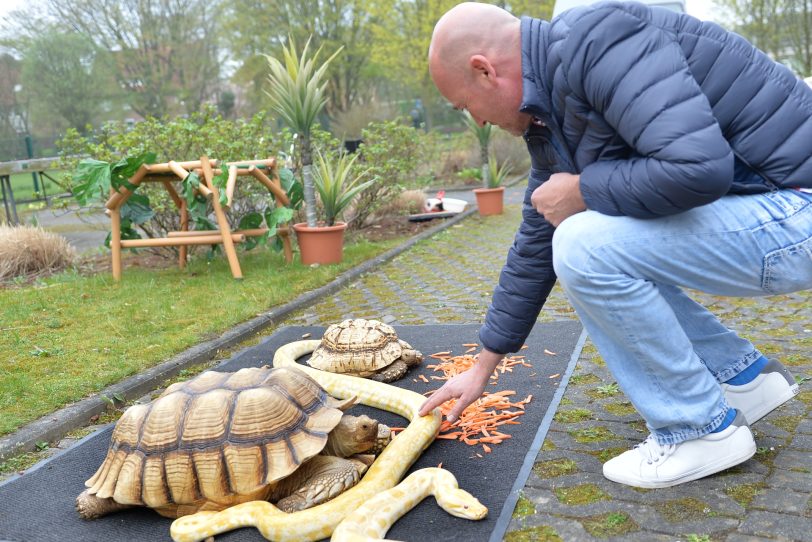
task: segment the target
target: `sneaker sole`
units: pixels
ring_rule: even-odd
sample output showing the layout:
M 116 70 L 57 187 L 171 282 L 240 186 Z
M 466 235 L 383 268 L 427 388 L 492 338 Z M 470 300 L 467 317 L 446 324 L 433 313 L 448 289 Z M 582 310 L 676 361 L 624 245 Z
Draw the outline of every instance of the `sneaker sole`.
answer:
M 754 456 L 757 448 L 751 432 L 747 429 L 750 434 L 750 441 L 747 447 L 741 453 L 731 456 L 727 456 L 715 462 L 705 465 L 701 468 L 676 478 L 654 482 L 631 477 L 614 477 L 607 474 L 604 470 L 604 477 L 615 482 L 640 488 L 651 489 L 665 488 L 674 486 L 702 478 L 730 468 L 746 461 Z
M 784 377 L 778 373 L 771 373 L 758 385 L 766 391 L 763 391 L 760 400 L 754 407 L 751 400 L 749 405 L 743 404 L 738 404 L 738 395 L 744 395 L 744 393 L 736 393 L 732 391 L 736 386 L 722 385 L 726 400 L 730 406 L 735 408 L 744 414 L 748 424 L 752 425 L 777 408 L 794 397 L 799 393 L 799 386 L 796 382 L 788 387 Z M 777 395 L 772 394 L 766 397 L 766 393 L 769 392 L 766 380 L 770 380 L 777 387 L 783 388 L 781 392 Z

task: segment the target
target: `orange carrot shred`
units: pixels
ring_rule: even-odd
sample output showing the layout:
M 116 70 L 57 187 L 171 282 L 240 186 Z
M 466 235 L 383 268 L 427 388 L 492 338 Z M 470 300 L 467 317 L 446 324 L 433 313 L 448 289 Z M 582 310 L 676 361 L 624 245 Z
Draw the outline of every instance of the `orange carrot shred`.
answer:
M 449 423 L 445 418 L 441 423 L 437 439 L 458 440 L 470 446 L 482 445 L 484 453 L 491 453 L 493 445 L 500 444 L 512 436 L 499 430 L 508 425 L 521 424 L 516 418 L 524 414 L 525 406 L 533 397 L 529 394 L 526 399 L 517 400 L 514 396 L 518 393 L 514 390 L 502 390 L 493 392 L 484 392 L 481 397 L 472 403 L 464 410 L 455 423 Z M 468 370 L 477 363 L 478 354 L 471 354 L 480 346 L 476 343 L 465 343 L 466 351 L 460 355 L 451 355 L 451 351 L 437 352 L 429 357 L 436 359 L 437 363 L 425 366 L 442 375 L 428 377 L 432 380 L 448 380 Z M 504 356 L 495 368 L 490 378 L 490 385 L 497 385 L 500 375 L 512 372 L 516 366 L 531 367 L 523 355 Z M 445 417 L 450 413 L 456 401 L 452 399 L 441 405 L 440 411 Z M 430 381 L 422 375 L 418 375 L 419 379 L 425 382 Z M 431 395 L 435 390 L 424 393 L 424 395 Z M 476 457 L 483 456 L 477 452 Z M 522 349 L 528 348 L 525 344 Z

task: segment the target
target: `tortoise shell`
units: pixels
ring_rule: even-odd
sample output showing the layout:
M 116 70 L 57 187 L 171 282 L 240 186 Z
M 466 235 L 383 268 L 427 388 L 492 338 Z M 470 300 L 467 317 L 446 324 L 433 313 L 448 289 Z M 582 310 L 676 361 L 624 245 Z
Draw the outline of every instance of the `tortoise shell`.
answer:
M 153 403 L 131 406 L 116 424 L 106 458 L 93 477 L 86 482 L 89 493 L 100 498 L 110 497 L 118 503 L 147 506 L 172 517 L 183 514 L 184 504 L 189 510 L 206 509 L 205 503 L 212 503 L 214 509 L 264 497 L 274 485 L 324 448 L 328 434 L 341 420 L 343 411 L 354 399 L 342 401 L 330 396 L 309 376 L 294 368 L 246 368 L 233 373 L 208 371 L 191 380 L 170 385 Z
M 340 323 L 331 325 L 326 330 L 319 345 L 308 362 L 314 368 L 337 373 L 350 373 L 365 377 L 386 367 L 401 357 L 404 347 L 411 348 L 409 345 L 399 340 L 395 331 L 391 326 L 376 320 L 356 319 L 349 319 Z

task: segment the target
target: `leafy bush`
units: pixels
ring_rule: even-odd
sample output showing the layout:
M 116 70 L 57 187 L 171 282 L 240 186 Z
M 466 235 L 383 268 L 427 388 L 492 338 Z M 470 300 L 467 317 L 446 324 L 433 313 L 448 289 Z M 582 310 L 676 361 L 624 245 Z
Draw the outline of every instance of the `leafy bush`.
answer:
M 425 147 L 421 132 L 410 126 L 406 125 L 402 119 L 372 123 L 362 131 L 363 142 L 360 147 L 360 152 L 371 177 L 378 180 L 360 193 L 357 199 L 352 225 L 355 229 L 369 225 L 376 211 L 388 205 L 406 188 L 420 188 L 428 185 L 432 178 L 428 176 L 422 177 L 418 175 L 419 166 L 424 161 Z
M 275 130 L 263 112 L 250 119 L 228 120 L 219 115 L 214 106 L 208 106 L 187 118 L 150 118 L 129 128 L 123 123 L 108 123 L 91 137 L 82 136 L 76 130 L 68 130 L 64 138 L 57 143 L 60 149 L 60 168 L 72 172 L 63 177 L 64 187 L 74 193 L 81 205 L 92 205 L 94 201 L 103 202 L 109 196 L 104 185 L 94 185 L 94 194 L 88 194 L 88 173 L 78 167 L 83 157 L 89 156 L 95 161 L 108 163 L 112 167 L 126 157 L 152 154 L 151 161 L 158 162 L 196 160 L 203 155 L 225 161 L 260 159 L 279 156 L 290 149 L 293 139 L 288 129 Z M 164 237 L 168 231 L 180 229 L 180 213 L 162 185 L 155 183 L 145 183 L 128 202 L 128 206 L 122 209 L 122 220 L 126 219 L 130 212 L 147 207 L 152 214 L 137 213 L 138 219 L 131 222 L 149 237 Z M 231 228 L 257 223 L 257 217 L 273 214 L 274 200 L 265 187 L 247 177 L 242 177 L 238 183 L 228 218 Z M 205 208 L 200 200 L 190 202 L 190 212 L 195 214 L 196 229 L 211 229 L 215 227 L 210 208 Z M 189 184 L 196 180 L 191 178 L 184 185 L 185 196 L 192 194 Z M 177 249 L 151 249 L 167 256 Z M 286 175 L 282 182 L 292 188 L 292 176 Z M 133 230 L 127 234 L 140 236 Z

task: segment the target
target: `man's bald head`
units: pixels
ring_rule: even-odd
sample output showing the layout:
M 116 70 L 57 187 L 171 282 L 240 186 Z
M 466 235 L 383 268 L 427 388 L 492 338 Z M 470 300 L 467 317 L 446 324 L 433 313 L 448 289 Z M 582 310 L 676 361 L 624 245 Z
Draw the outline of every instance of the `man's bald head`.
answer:
M 429 67 L 432 78 L 440 93 L 448 99 L 455 108 L 467 110 L 478 124 L 490 123 L 499 126 L 515 135 L 521 135 L 530 123 L 530 116 L 519 111 L 522 99 L 521 42 L 521 21 L 505 10 L 489 4 L 467 2 L 455 6 L 440 18 L 435 27 L 429 51 Z
M 503 9 L 493 5 L 473 2 L 466 2 L 457 5 L 444 14 L 438 21 L 435 26 L 429 51 L 429 66 L 432 74 L 440 70 L 443 74 L 461 71 L 472 54 L 481 54 L 491 58 L 502 57 L 509 53 L 504 49 L 518 43 L 518 35 L 519 19 Z

